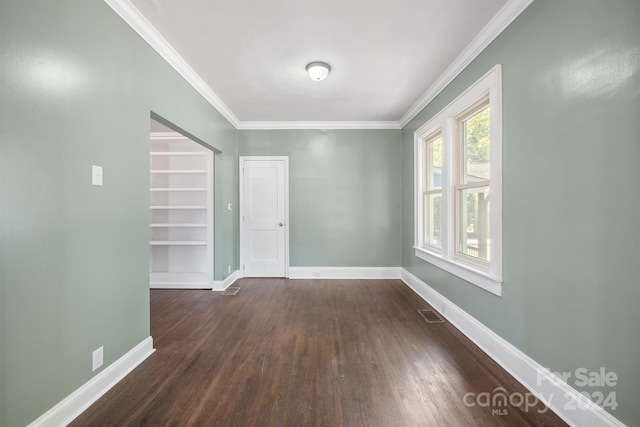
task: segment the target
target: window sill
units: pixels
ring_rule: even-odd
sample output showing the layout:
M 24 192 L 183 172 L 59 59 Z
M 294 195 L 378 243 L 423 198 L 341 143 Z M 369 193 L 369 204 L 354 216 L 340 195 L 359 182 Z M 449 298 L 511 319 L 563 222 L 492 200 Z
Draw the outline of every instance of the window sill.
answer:
M 487 273 L 474 269 L 471 267 L 452 260 L 445 259 L 438 255 L 427 251 L 423 248 L 415 247 L 415 256 L 467 281 L 489 292 L 498 296 L 502 296 L 502 280 L 492 277 Z

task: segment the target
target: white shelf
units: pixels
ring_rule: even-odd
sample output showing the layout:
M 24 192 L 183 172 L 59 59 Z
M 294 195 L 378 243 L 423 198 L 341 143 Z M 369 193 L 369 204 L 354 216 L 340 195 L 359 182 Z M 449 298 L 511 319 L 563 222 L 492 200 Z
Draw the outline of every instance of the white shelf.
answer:
M 190 139 L 183 135 L 179 133 L 175 132 L 151 132 L 150 138 L 151 142 L 161 143 L 162 142 L 167 142 L 188 143 L 194 143 Z
M 171 132 L 158 132 L 151 134 L 150 162 L 150 243 L 150 287 L 155 288 L 210 288 L 213 284 L 213 263 L 214 259 L 213 232 L 213 172 L 214 156 L 212 151 L 177 133 Z
M 188 151 L 182 152 L 171 151 L 169 152 L 151 152 L 150 154 L 153 156 L 206 156 L 207 154 L 206 152 L 202 152 L 196 151 L 186 152 Z
M 208 224 L 186 223 L 152 223 L 149 227 L 156 228 L 206 228 Z
M 194 241 L 188 240 L 190 241 L 150 241 L 150 245 L 153 246 L 206 246 L 208 242 L 206 241 Z
M 205 206 L 150 206 L 150 209 L 157 210 L 188 210 L 207 209 L 207 207 Z
M 160 287 L 165 288 L 169 287 L 182 288 L 192 288 L 196 286 L 201 286 L 207 288 L 211 288 L 212 284 L 209 275 L 206 273 L 190 272 L 179 272 L 175 273 L 171 272 L 150 272 L 150 283 L 151 287 Z
M 163 187 L 165 188 L 151 188 L 150 191 L 153 192 L 195 192 L 200 191 L 198 192 L 208 191 L 208 189 L 206 188 L 169 188 Z
M 150 173 L 153 174 L 206 174 L 209 172 L 206 170 L 194 170 L 196 169 L 188 170 L 173 170 L 167 169 L 165 170 L 151 170 Z

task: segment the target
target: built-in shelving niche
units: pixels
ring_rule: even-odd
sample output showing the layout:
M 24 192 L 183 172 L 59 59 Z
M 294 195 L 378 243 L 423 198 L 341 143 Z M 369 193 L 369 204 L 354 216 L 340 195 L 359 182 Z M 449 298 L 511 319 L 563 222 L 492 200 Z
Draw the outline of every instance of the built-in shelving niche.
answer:
M 213 283 L 213 152 L 199 144 L 176 132 L 151 132 L 150 148 L 150 288 L 211 288 Z

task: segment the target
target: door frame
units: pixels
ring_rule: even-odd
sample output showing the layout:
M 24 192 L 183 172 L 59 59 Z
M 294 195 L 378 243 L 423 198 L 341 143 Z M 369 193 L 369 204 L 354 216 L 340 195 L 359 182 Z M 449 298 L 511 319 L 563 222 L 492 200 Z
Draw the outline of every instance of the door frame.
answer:
M 285 277 L 289 279 L 289 185 L 289 156 L 239 156 L 239 234 L 240 240 L 239 247 L 240 263 L 239 267 L 243 277 L 245 270 L 245 235 L 247 231 L 243 219 L 245 210 L 244 201 L 244 166 L 246 161 L 284 161 L 284 216 L 284 242 L 285 248 L 284 252 L 285 260 Z

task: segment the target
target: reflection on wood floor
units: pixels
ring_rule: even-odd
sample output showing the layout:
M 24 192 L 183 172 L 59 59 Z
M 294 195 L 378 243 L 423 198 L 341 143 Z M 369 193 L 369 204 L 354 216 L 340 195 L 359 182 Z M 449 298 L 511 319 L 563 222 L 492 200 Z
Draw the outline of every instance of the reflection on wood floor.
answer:
M 76 420 L 72 426 L 150 425 L 157 426 L 478 426 L 565 425 L 557 416 L 540 404 L 532 408 L 479 404 L 476 397 L 481 393 L 498 394 L 502 386 L 507 394 L 528 392 L 521 385 L 447 322 L 429 324 L 418 310 L 431 308 L 399 280 L 321 280 L 243 279 L 234 283 L 242 289 L 234 296 L 224 296 L 219 292 L 188 290 L 151 290 L 151 331 L 157 351 Z

